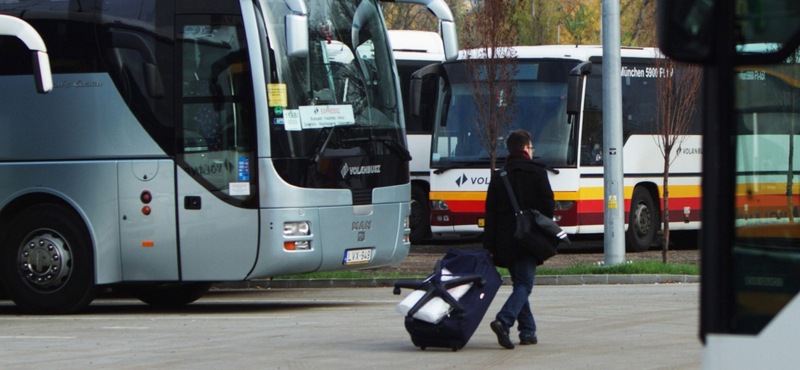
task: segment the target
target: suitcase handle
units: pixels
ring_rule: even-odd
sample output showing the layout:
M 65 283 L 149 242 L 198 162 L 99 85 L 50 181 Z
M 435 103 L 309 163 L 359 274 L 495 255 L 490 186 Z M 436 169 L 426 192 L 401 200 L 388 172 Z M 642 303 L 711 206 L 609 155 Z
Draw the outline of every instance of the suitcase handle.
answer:
M 416 290 L 425 290 L 424 294 L 408 312 L 406 317 L 411 317 L 429 301 L 437 296 L 440 297 L 453 308 L 453 312 L 461 317 L 465 316 L 465 310 L 461 304 L 448 292 L 448 289 L 458 286 L 471 283 L 476 283 L 481 287 L 486 284 L 486 280 L 480 275 L 473 275 L 463 276 L 445 281 L 442 281 L 442 260 L 437 260 L 434 272 L 434 274 L 430 276 L 420 283 L 416 282 L 405 282 L 401 281 L 395 282 L 393 293 L 398 296 L 403 288 L 410 288 Z

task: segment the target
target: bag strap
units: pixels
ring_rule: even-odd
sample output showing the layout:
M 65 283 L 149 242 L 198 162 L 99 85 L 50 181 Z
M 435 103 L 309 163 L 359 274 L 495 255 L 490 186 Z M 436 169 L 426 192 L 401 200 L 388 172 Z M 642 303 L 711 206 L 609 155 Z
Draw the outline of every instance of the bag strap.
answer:
M 518 204 L 514 193 L 509 181 L 507 177 L 507 173 L 504 168 L 500 175 L 502 178 L 505 184 L 511 202 L 515 213 L 517 215 L 521 213 L 520 209 Z

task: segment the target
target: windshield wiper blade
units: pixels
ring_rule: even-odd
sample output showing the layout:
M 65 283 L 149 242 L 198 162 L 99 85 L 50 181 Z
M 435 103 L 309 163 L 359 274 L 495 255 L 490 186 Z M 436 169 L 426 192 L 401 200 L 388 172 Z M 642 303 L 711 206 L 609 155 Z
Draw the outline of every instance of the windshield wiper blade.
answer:
M 404 146 L 400 144 L 398 140 L 392 137 L 388 136 L 384 136 L 380 137 L 372 135 L 365 138 L 360 138 L 346 139 L 341 141 L 344 142 L 372 141 L 377 141 L 382 143 L 392 150 L 400 155 L 401 160 L 406 161 L 411 161 L 412 158 L 410 153 Z
M 483 161 L 474 161 L 452 162 L 445 166 L 439 168 L 434 171 L 434 174 L 441 174 L 447 171 L 457 167 L 473 167 L 475 166 L 489 164 L 488 160 Z
M 316 164 L 319 160 L 326 149 L 335 130 L 337 126 L 331 126 L 327 137 L 323 144 L 315 153 L 314 157 L 310 159 L 310 165 Z
M 544 167 L 546 170 L 551 172 L 555 174 L 559 174 L 560 172 L 561 171 L 557 169 L 546 164 L 539 162 L 535 161 L 533 162 Z M 541 157 L 534 157 L 534 159 L 539 158 Z

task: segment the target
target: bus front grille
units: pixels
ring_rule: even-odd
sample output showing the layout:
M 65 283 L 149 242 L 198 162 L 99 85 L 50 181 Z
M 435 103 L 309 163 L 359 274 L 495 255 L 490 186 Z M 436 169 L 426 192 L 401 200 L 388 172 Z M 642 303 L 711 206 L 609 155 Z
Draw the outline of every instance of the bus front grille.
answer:
M 372 189 L 365 189 L 361 190 L 352 190 L 353 205 L 366 205 L 372 203 Z

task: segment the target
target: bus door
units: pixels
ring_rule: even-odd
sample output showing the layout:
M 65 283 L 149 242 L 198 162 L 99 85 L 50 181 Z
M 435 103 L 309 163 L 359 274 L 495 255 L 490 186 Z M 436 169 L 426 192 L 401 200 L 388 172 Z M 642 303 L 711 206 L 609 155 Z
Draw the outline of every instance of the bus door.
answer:
M 176 133 L 177 140 L 176 171 L 176 194 L 181 281 L 243 280 L 252 269 L 257 258 L 259 234 L 258 193 L 255 154 L 255 114 L 252 77 L 242 15 L 212 14 L 178 14 L 175 21 L 176 43 L 175 49 Z

